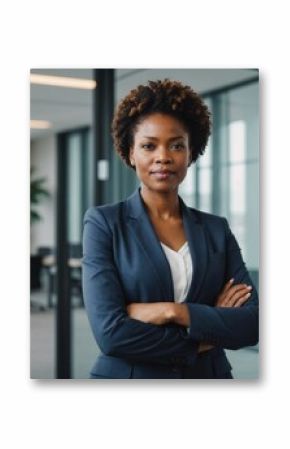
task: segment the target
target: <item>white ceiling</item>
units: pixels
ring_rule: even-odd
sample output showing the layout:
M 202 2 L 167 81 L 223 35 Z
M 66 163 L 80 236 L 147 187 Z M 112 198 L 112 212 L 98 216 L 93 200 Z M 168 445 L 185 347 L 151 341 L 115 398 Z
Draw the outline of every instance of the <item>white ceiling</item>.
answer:
M 84 126 L 91 126 L 92 122 L 92 91 L 88 90 L 46 86 L 41 85 L 31 84 L 31 94 L 30 117 L 34 120 L 47 120 L 52 123 L 52 128 L 45 130 L 31 130 L 31 139 L 37 139 L 61 131 L 67 130 Z M 131 89 L 141 83 L 145 83 L 149 80 L 160 79 L 167 77 L 179 80 L 190 85 L 199 93 L 204 93 L 211 90 L 225 87 L 257 76 L 258 72 L 252 69 L 169 69 L 116 69 L 115 76 L 116 81 L 115 88 L 115 96 L 117 101 L 127 93 Z M 32 73 L 45 74 L 90 79 L 93 77 L 93 69 L 31 69 Z

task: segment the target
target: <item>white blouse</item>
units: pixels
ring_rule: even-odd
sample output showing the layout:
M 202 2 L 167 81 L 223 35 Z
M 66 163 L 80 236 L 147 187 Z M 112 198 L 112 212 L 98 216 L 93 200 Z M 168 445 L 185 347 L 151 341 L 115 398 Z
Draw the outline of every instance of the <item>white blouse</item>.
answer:
M 173 250 L 166 245 L 164 243 L 160 242 L 168 261 L 170 266 L 174 289 L 174 302 L 180 303 L 184 301 L 188 293 L 191 284 L 193 272 L 193 268 L 192 261 L 189 249 L 188 242 L 185 242 L 183 246 L 177 251 Z

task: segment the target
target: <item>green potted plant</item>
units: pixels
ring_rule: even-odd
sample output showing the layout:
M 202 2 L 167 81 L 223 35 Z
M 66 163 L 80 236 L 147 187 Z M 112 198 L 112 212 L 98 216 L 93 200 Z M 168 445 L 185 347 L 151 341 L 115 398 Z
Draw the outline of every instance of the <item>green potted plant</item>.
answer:
M 37 207 L 43 199 L 51 196 L 45 185 L 46 181 L 46 177 L 35 177 L 35 168 L 31 166 L 30 175 L 30 221 L 31 225 L 36 222 L 43 220 L 37 209 Z M 31 273 L 30 280 L 31 290 L 40 288 L 40 279 L 41 259 L 41 255 L 31 255 L 30 264 L 30 275 Z
M 39 178 L 34 178 L 35 168 L 31 166 L 30 187 L 30 206 L 31 204 L 30 212 L 31 224 L 35 222 L 40 221 L 42 218 L 38 212 L 37 209 L 37 205 L 40 203 L 42 199 L 46 197 L 50 197 L 50 193 L 47 189 L 44 184 L 46 183 L 46 178 L 43 177 Z

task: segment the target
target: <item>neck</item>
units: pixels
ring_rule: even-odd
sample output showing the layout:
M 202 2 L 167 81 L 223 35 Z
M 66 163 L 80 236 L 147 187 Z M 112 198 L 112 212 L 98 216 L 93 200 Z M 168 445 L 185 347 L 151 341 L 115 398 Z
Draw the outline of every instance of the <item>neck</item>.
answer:
M 141 195 L 144 202 L 150 215 L 154 218 L 166 220 L 180 218 L 180 212 L 178 194 L 177 190 L 172 191 L 168 192 L 155 192 L 150 190 L 143 185 L 141 187 Z

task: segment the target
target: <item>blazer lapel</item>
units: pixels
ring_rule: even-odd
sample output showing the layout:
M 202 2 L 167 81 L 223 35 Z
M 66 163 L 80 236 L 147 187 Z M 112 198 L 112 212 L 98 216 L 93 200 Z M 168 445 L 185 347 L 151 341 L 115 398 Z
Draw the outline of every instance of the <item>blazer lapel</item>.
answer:
M 203 282 L 206 271 L 208 256 L 208 249 L 203 225 L 201 224 L 195 211 L 187 207 L 180 197 L 180 203 L 185 231 L 188 242 L 193 263 L 193 276 L 192 283 L 185 301 L 188 302 L 198 302 L 198 295 Z
M 174 295 L 173 284 L 170 267 L 159 241 L 149 217 L 144 203 L 140 194 L 140 188 L 127 199 L 127 210 L 126 214 L 128 219 L 127 224 L 132 229 L 132 234 L 136 239 L 142 251 L 147 255 L 147 259 L 152 266 L 155 276 L 152 280 L 152 282 L 157 282 L 163 294 L 163 301 L 174 301 Z
M 140 187 L 127 199 L 127 210 L 128 226 L 130 226 L 133 234 L 137 240 L 140 247 L 145 254 L 155 273 L 155 278 L 151 282 L 158 282 L 164 296 L 164 301 L 173 301 L 174 295 L 173 283 L 169 264 L 161 246 L 147 212 L 146 207 L 140 194 Z M 188 302 L 198 302 L 198 297 L 206 272 L 208 257 L 208 251 L 205 233 L 203 226 L 198 217 L 194 209 L 188 208 L 179 196 L 180 205 L 186 237 L 188 242 L 193 264 L 193 277 L 189 291 L 185 301 Z

